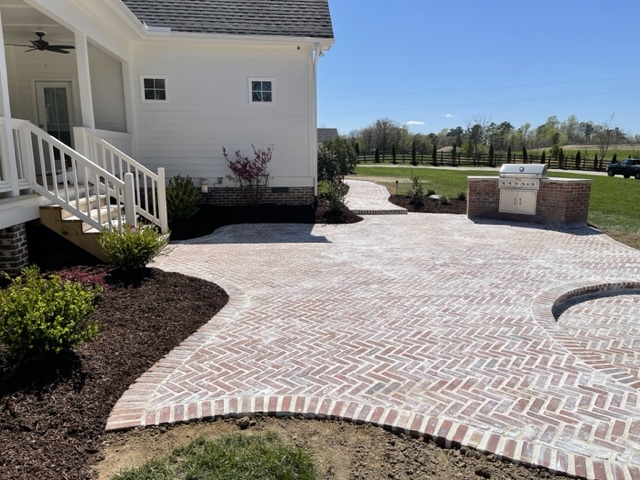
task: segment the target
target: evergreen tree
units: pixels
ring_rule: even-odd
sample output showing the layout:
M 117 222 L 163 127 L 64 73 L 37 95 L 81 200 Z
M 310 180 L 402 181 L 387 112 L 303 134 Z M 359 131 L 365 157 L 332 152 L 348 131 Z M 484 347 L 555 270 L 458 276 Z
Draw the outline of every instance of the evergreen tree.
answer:
M 380 158 L 379 147 L 376 147 L 376 149 L 374 155 L 374 159 L 375 163 L 380 163 Z
M 488 156 L 488 162 L 490 167 L 494 167 L 495 166 L 494 159 L 494 148 L 492 144 L 490 144 Z
M 512 156 L 511 147 L 511 146 L 509 146 L 507 152 L 507 163 L 511 163 Z
M 595 154 L 594 163 L 594 170 L 598 171 L 598 156 L 599 155 Z
M 581 167 L 581 154 L 579 150 L 577 151 L 575 158 L 575 165 L 576 169 L 580 169 Z
M 528 156 L 527 151 L 525 146 L 524 145 L 522 149 L 523 157 L 523 163 L 528 163 Z
M 417 166 L 417 151 L 415 142 L 414 140 L 412 145 L 411 160 L 411 164 L 415 166 Z
M 544 149 L 541 155 L 541 159 L 540 162 L 541 164 L 545 164 L 546 162 L 546 152 Z
M 611 163 L 617 163 L 617 153 L 614 153 L 612 159 Z
M 437 151 L 435 143 L 433 146 L 432 155 L 432 163 L 435 167 L 437 164 Z
M 452 162 L 452 166 L 455 166 L 456 164 L 457 150 L 457 146 L 455 143 L 452 145 L 451 156 Z
M 359 144 L 357 141 L 354 146 L 354 150 L 357 157 L 361 156 L 360 155 L 360 149 Z
M 396 143 L 392 144 L 392 163 L 395 164 L 397 163 L 396 158 L 396 148 L 395 144 Z
M 559 153 L 558 162 L 559 160 L 559 168 L 564 169 L 565 167 L 565 157 L 564 152 L 562 148 L 560 148 Z

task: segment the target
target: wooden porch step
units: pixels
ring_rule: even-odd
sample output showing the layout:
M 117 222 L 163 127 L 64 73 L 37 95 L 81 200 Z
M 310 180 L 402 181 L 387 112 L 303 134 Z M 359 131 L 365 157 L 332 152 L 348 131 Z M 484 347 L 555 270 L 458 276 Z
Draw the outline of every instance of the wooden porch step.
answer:
M 99 234 L 98 230 L 86 223 L 76 216 L 67 214 L 61 206 L 53 205 L 40 207 L 40 218 L 42 224 L 94 256 L 102 261 L 107 262 L 108 258 L 103 251 L 97 240 Z M 122 217 L 122 205 L 101 205 L 102 217 L 103 221 L 109 218 L 117 225 L 118 217 Z M 97 221 L 99 216 L 97 207 L 90 211 L 90 217 Z M 102 202 L 103 200 L 95 198 L 96 205 Z

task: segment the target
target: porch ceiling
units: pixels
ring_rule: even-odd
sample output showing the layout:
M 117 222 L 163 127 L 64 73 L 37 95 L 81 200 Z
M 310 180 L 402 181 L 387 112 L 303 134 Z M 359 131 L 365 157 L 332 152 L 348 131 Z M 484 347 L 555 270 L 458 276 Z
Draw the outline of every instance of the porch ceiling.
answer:
M 35 39 L 34 31 L 43 31 L 47 33 L 46 40 L 55 43 L 73 43 L 74 39 L 73 33 L 47 16 L 20 0 L 2 0 L 0 3 L 0 11 L 2 15 L 2 23 L 4 31 L 4 43 L 11 44 L 29 45 L 31 40 Z

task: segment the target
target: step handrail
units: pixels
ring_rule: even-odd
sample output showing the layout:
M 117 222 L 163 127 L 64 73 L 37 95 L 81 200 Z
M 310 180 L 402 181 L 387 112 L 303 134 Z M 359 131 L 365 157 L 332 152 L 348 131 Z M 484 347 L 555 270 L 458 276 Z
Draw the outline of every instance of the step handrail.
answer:
M 128 207 L 134 197 L 133 182 L 125 182 L 33 124 L 26 120 L 14 120 L 13 124 L 19 133 L 18 146 L 19 156 L 27 167 L 30 183 L 34 191 L 73 214 L 100 232 L 105 228 L 123 230 L 125 224 L 135 224 L 135 211 Z M 109 207 L 96 204 L 97 220 L 91 216 L 91 199 L 102 195 L 106 196 L 109 202 L 125 206 L 125 220 L 119 217 L 114 225 L 109 216 Z M 57 181 L 58 175 L 63 175 L 65 181 L 61 187 Z M 36 161 L 40 167 L 40 180 L 36 174 Z M 52 176 L 50 182 L 48 176 Z
M 159 168 L 157 173 L 155 173 L 87 128 L 79 128 L 86 142 L 87 155 L 95 162 L 118 178 L 123 179 L 126 173 L 133 173 L 135 187 L 136 213 L 150 222 L 158 226 L 163 233 L 168 232 L 168 223 L 166 203 L 166 189 L 164 168 Z

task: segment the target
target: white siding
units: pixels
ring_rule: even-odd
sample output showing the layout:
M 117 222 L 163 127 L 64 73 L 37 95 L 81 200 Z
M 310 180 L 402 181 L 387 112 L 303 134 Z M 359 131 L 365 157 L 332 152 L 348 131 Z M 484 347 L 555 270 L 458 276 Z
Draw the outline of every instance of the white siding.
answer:
M 273 186 L 311 186 L 315 173 L 310 171 L 309 150 L 309 65 L 311 54 L 309 47 L 298 50 L 295 45 L 268 47 L 219 46 L 177 45 L 147 43 L 135 45 L 130 68 L 136 126 L 135 125 L 137 158 L 151 168 L 166 167 L 168 177 L 181 173 L 196 178 L 210 178 L 225 177 L 229 174 L 222 152 L 223 145 L 232 156 L 238 148 L 243 155 L 252 155 L 251 143 L 257 147 L 274 145 L 274 156 L 269 168 Z M 169 101 L 162 103 L 141 101 L 140 75 L 166 76 Z M 274 104 L 250 104 L 248 79 L 252 77 L 272 78 L 274 83 Z
M 89 57 L 91 80 L 91 85 L 94 108 L 95 124 L 97 129 L 121 132 L 127 132 L 121 63 L 95 47 L 89 46 Z

